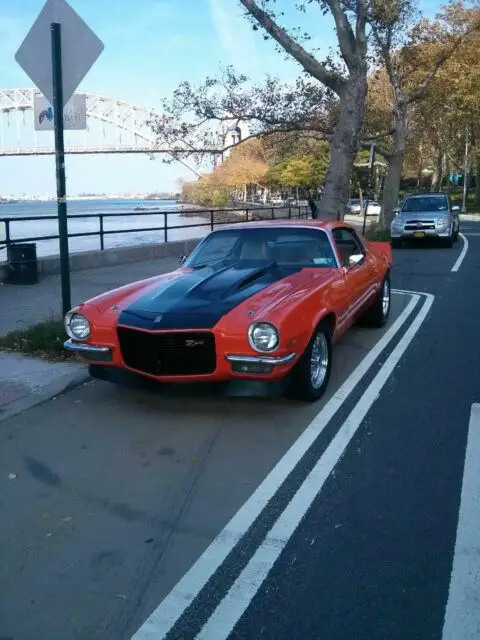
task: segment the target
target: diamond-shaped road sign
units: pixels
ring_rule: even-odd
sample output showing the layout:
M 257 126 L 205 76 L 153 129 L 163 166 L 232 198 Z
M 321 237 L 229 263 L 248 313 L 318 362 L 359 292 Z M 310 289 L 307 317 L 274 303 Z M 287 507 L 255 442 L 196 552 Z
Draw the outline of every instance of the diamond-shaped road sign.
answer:
M 15 59 L 51 104 L 53 103 L 53 84 L 51 42 L 51 23 L 60 23 L 61 30 L 62 66 L 63 88 L 63 107 L 67 103 L 86 74 L 103 50 L 104 46 L 102 42 L 90 28 L 65 0 L 48 0 L 39 15 L 16 54 Z

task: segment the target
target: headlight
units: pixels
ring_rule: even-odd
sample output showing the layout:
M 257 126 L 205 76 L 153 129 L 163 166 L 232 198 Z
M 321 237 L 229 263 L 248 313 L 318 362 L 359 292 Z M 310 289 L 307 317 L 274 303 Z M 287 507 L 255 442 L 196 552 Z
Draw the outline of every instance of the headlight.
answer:
M 270 352 L 276 349 L 279 344 L 279 332 L 275 326 L 266 322 L 260 322 L 250 325 L 248 333 L 249 341 L 253 349 L 263 352 Z
M 65 318 L 65 328 L 67 333 L 70 338 L 80 340 L 86 340 L 90 335 L 90 324 L 86 317 L 76 312 L 68 312 Z
M 439 226 L 445 226 L 449 224 L 449 218 L 450 217 L 446 216 L 436 220 L 436 224 Z
M 403 226 L 403 221 L 400 217 L 396 217 L 393 221 L 392 224 L 392 228 L 393 226 L 398 227 Z

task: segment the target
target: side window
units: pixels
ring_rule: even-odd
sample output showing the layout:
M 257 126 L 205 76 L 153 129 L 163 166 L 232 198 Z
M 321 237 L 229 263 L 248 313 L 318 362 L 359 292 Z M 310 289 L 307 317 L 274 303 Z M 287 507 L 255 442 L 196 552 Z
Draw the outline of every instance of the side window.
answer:
M 365 250 L 357 236 L 352 230 L 345 228 L 337 228 L 333 230 L 333 235 L 337 249 L 339 253 L 342 266 L 348 266 L 350 256 L 354 255 L 365 254 Z

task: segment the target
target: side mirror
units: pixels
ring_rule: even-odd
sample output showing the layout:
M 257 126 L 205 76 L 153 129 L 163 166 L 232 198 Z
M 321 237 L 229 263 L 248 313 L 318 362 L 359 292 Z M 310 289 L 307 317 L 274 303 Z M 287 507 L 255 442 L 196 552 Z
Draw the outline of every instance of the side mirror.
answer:
M 354 254 L 349 257 L 349 262 L 348 260 L 349 267 L 353 267 L 359 265 L 364 259 L 364 255 L 362 254 Z
M 187 262 L 187 257 L 189 256 L 185 255 L 182 255 L 179 260 L 179 264 L 181 265 L 185 264 L 186 260 Z
M 456 205 L 452 207 L 452 212 L 457 212 L 461 210 L 460 206 L 458 206 Z
M 396 215 L 398 215 L 400 211 L 400 207 L 396 207 L 393 209 L 393 213 Z

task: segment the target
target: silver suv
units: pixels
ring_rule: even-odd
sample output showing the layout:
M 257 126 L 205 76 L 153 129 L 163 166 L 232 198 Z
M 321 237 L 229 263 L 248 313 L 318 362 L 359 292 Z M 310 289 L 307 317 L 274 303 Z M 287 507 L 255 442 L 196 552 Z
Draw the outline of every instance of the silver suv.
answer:
M 408 196 L 401 208 L 396 210 L 397 214 L 392 223 L 391 230 L 392 246 L 398 248 L 402 247 L 402 241 L 433 238 L 441 240 L 446 246 L 451 247 L 458 237 L 460 230 L 460 221 L 459 217 L 460 207 L 451 205 L 451 201 L 447 195 L 440 193 L 425 193 L 421 194 Z

